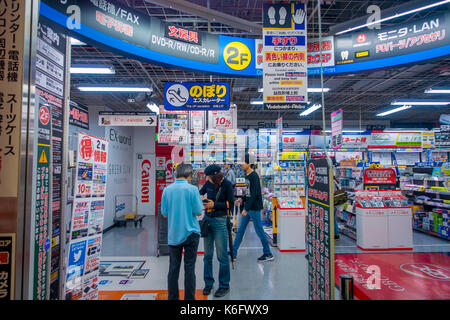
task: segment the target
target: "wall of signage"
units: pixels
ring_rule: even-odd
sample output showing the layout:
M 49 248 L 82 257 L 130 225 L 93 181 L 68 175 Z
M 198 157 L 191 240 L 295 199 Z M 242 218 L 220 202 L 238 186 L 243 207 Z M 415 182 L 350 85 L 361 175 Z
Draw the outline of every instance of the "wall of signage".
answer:
M 108 151 L 108 141 L 79 132 L 78 141 L 74 198 L 68 249 L 67 264 L 67 272 L 65 286 L 65 300 L 96 300 L 98 296 L 98 278 L 105 206 L 105 199 L 107 175 Z

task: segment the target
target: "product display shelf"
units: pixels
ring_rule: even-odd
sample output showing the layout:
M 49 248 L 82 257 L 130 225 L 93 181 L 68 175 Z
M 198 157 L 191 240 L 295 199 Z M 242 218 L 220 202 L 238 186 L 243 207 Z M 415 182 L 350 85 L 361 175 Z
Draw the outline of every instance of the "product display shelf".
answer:
M 347 210 L 342 209 L 338 209 L 336 210 L 337 218 L 338 225 L 340 233 L 345 235 L 350 238 L 354 240 L 356 240 L 356 214 L 348 210 L 350 208 L 347 208 Z

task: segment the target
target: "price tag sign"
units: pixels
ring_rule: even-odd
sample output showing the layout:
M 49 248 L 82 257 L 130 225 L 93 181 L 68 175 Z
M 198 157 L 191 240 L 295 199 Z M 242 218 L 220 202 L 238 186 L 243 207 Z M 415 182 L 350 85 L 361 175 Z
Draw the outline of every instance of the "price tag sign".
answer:
M 228 129 L 232 129 L 234 128 L 233 117 L 232 111 L 210 111 L 210 129 L 220 129 L 224 130 Z

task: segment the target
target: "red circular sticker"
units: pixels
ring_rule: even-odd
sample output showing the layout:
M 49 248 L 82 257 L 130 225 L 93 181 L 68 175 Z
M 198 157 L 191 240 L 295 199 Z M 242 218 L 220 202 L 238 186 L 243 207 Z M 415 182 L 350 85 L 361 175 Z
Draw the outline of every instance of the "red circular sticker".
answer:
M 308 179 L 310 186 L 313 186 L 315 182 L 315 167 L 313 163 L 310 163 L 308 169 Z
M 39 112 L 39 119 L 40 121 L 43 125 L 47 125 L 49 123 L 50 117 L 49 109 L 45 106 L 41 106 Z
M 93 152 L 93 146 L 91 138 L 87 137 L 83 137 L 81 140 L 80 145 L 80 154 L 82 159 L 86 161 L 88 161 L 92 158 Z

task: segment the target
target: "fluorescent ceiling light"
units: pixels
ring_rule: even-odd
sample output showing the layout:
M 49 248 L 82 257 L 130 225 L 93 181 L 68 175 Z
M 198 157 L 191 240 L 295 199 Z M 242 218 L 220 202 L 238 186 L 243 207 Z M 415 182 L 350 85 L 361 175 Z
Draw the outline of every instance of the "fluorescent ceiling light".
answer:
M 320 109 L 322 107 L 321 104 L 314 104 L 314 105 L 301 113 L 300 112 L 300 116 L 306 116 L 310 114 L 318 109 Z
M 81 86 L 77 88 L 81 91 L 88 92 L 151 92 L 151 89 L 147 87 L 113 87 L 87 86 Z
M 409 101 L 405 100 L 406 101 L 395 101 L 390 104 L 393 105 L 406 105 L 404 104 L 411 105 L 421 106 L 436 105 L 446 105 L 450 104 L 450 101 L 446 101 L 430 100 L 431 101 L 423 100 L 421 101 L 417 100 L 413 100 Z
M 318 93 L 322 92 L 322 88 L 309 88 L 308 87 L 307 92 L 312 93 Z M 330 88 L 323 88 L 323 92 L 326 93 L 324 92 L 329 92 L 330 90 Z
M 258 91 L 259 92 L 263 92 L 263 88 L 259 88 Z
M 263 101 L 261 100 L 254 100 L 250 102 L 250 104 L 255 105 L 262 105 L 263 103 Z
M 160 111 L 158 106 L 154 103 L 148 103 L 147 106 L 147 108 L 151 110 L 153 112 L 159 115 L 159 113 Z
M 93 67 L 95 66 L 89 67 L 82 67 L 74 66 L 70 68 L 70 73 L 75 74 L 115 74 L 115 70 L 113 68 L 107 67 Z
M 450 94 L 450 89 L 438 88 L 435 89 L 431 88 L 427 90 L 426 89 L 424 93 L 428 93 L 441 94 Z
M 378 20 L 373 21 L 365 24 L 350 28 L 339 32 L 335 34 L 337 35 L 342 34 L 372 25 L 376 24 L 404 16 L 413 13 L 424 10 L 441 5 L 448 3 L 450 3 L 450 0 L 442 0 L 444 1 L 440 1 L 427 5 L 414 9 L 406 11 L 401 13 L 397 13 L 394 15 Z
M 392 109 L 388 111 L 378 114 L 376 115 L 379 116 L 384 116 L 394 113 L 411 108 L 413 106 L 409 105 L 405 105 L 403 106 L 398 108 Z
M 71 45 L 74 46 L 82 46 L 87 44 L 83 42 L 82 42 L 77 39 L 73 38 L 70 38 Z

